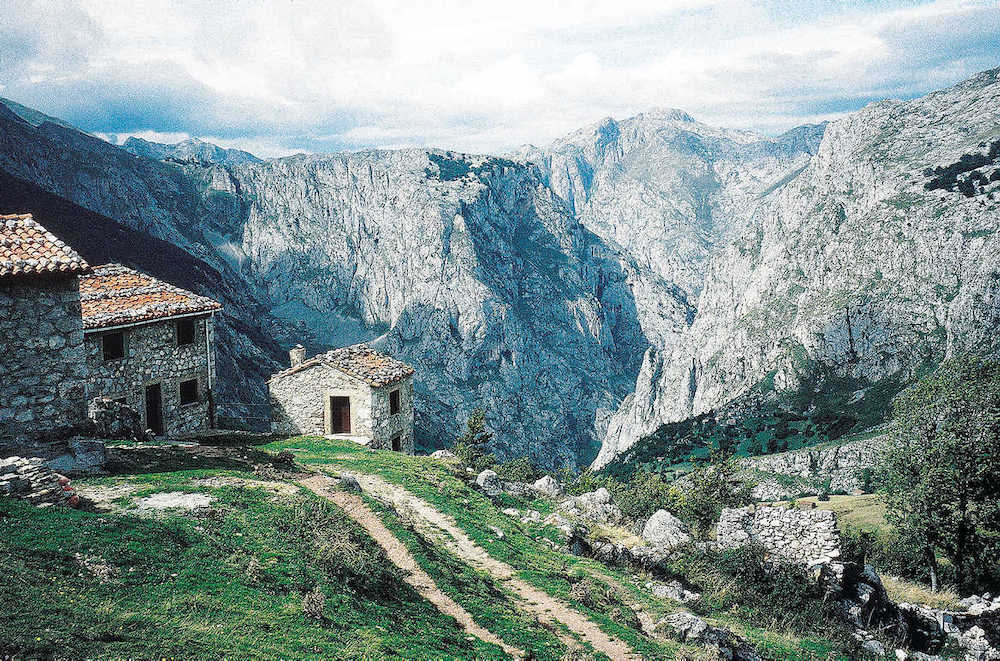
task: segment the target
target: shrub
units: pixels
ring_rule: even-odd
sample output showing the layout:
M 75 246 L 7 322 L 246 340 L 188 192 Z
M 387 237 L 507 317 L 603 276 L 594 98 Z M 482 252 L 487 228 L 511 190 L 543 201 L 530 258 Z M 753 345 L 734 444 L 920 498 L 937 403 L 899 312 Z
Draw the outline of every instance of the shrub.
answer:
M 615 487 L 615 481 L 613 478 L 600 474 L 588 468 L 576 475 L 567 469 L 560 471 L 556 476 L 559 481 L 564 484 L 567 493 L 575 496 L 584 493 L 591 492 L 603 487 L 608 488 L 611 492 Z
M 673 487 L 673 497 L 676 503 L 677 515 L 689 523 L 697 537 L 706 538 L 710 530 L 718 520 L 723 508 L 742 506 L 751 503 L 751 485 L 737 478 L 738 466 L 731 460 L 713 460 L 710 464 L 692 473 L 689 479 L 689 486 L 684 489 Z
M 648 518 L 659 509 L 674 510 L 678 509 L 677 495 L 659 475 L 645 472 L 639 472 L 627 483 L 614 482 L 610 488 L 613 494 L 615 502 L 626 516 L 636 520 Z
M 594 611 L 605 615 L 618 623 L 641 631 L 641 625 L 636 614 L 621 598 L 615 589 L 602 583 L 591 577 L 585 577 L 574 584 L 570 590 L 570 598 Z
M 702 592 L 699 609 L 724 611 L 743 610 L 754 624 L 764 627 L 782 626 L 801 631 L 825 629 L 831 624 L 826 621 L 822 588 L 801 568 L 793 564 L 768 560 L 764 550 L 756 546 L 747 546 L 735 549 L 717 550 L 688 545 L 672 556 L 667 565 L 668 570 L 682 577 Z
M 529 457 L 525 456 L 498 465 L 495 469 L 498 475 L 502 480 L 516 482 L 533 482 L 541 477 L 542 473 L 534 464 Z
M 461 467 L 468 467 L 473 469 L 476 473 L 496 467 L 496 460 L 494 454 L 483 452 L 479 446 L 471 445 L 460 440 L 452 449 Z
M 389 562 L 381 548 L 359 530 L 344 512 L 323 501 L 310 499 L 298 502 L 293 511 L 293 515 L 283 522 L 286 533 L 298 539 L 306 555 L 310 557 L 311 565 L 320 570 L 328 579 L 346 584 L 360 591 L 372 594 L 385 594 L 397 580 L 396 567 Z
M 478 472 L 494 467 L 496 463 L 495 456 L 487 451 L 493 435 L 486 428 L 485 411 L 481 408 L 477 408 L 469 416 L 466 421 L 466 429 L 462 436 L 456 441 L 453 451 L 461 465 L 469 467 Z
M 325 601 L 325 597 L 318 586 L 311 591 L 305 594 L 303 598 L 303 612 L 307 619 L 321 621 L 325 619 L 324 613 Z

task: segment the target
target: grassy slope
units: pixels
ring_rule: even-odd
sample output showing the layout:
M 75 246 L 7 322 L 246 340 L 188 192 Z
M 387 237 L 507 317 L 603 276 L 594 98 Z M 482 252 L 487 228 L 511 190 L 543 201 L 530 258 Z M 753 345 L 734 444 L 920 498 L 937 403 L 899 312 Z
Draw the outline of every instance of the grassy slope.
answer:
M 590 617 L 608 632 L 626 641 L 648 658 L 673 658 L 684 646 L 653 641 L 637 630 L 611 619 L 607 613 L 592 609 L 572 598 L 570 592 L 573 584 L 584 576 L 594 577 L 627 600 L 656 615 L 667 614 L 675 608 L 673 602 L 656 599 L 625 575 L 590 559 L 581 558 L 551 549 L 541 538 L 557 539 L 551 528 L 534 524 L 524 524 L 505 515 L 486 498 L 466 485 L 446 463 L 426 457 L 413 457 L 387 452 L 370 452 L 352 443 L 311 437 L 299 437 L 273 442 L 265 447 L 271 450 L 294 450 L 298 462 L 334 474 L 346 469 L 374 474 L 406 488 L 452 517 L 465 532 L 494 557 L 518 569 L 521 577 L 537 587 L 572 604 Z M 840 658 L 833 643 L 784 633 L 776 633 L 752 626 L 716 612 L 710 619 L 721 621 L 757 644 L 770 655 L 784 659 L 815 659 Z M 410 549 L 429 573 L 436 578 L 446 570 L 447 563 L 432 557 L 411 539 Z M 495 526 L 504 532 L 504 539 L 497 538 L 490 526 Z M 531 505 L 525 503 L 501 502 L 501 506 L 516 504 L 523 508 Z
M 5 569 L 0 599 L 0 655 L 118 658 L 220 658 L 224 656 L 267 658 L 427 658 L 504 658 L 499 648 L 468 638 L 453 620 L 441 615 L 396 576 L 375 587 L 325 562 L 321 550 L 289 524 L 303 508 L 324 510 L 327 506 L 312 495 L 278 497 L 259 489 L 195 488 L 188 480 L 208 474 L 204 470 L 142 476 L 140 494 L 156 491 L 203 490 L 217 497 L 214 516 L 172 515 L 153 520 L 118 514 L 98 514 L 62 509 L 37 509 L 10 499 L 0 499 L 0 563 Z M 352 552 L 377 557 L 382 551 L 348 518 L 331 506 L 327 512 L 330 536 L 348 532 Z M 307 620 L 302 613 L 302 593 L 318 584 L 326 596 L 325 623 Z M 103 584 L 77 563 L 76 553 L 111 564 L 119 576 Z M 256 578 L 247 568 L 254 557 L 261 567 Z
M 112 658 L 218 658 L 222 656 L 366 659 L 371 658 L 500 658 L 501 650 L 465 635 L 454 621 L 441 615 L 391 571 L 374 542 L 337 509 L 299 489 L 293 497 L 254 488 L 208 487 L 194 480 L 222 475 L 250 478 L 254 475 L 222 465 L 214 469 L 192 467 L 200 462 L 177 462 L 148 472 L 88 481 L 94 486 L 129 485 L 134 492 L 117 500 L 124 507 L 143 495 L 166 491 L 201 491 L 217 498 L 209 514 L 175 513 L 148 519 L 130 515 L 33 508 L 18 501 L 0 498 L 0 562 L 7 568 L 0 600 L 0 655 Z M 552 528 L 515 521 L 459 479 L 451 466 L 431 458 L 367 451 L 355 445 L 312 438 L 294 438 L 238 451 L 255 455 L 262 450 L 294 449 L 299 463 L 332 473 L 345 469 L 369 472 L 403 486 L 449 515 L 490 554 L 516 568 L 523 579 L 568 602 L 649 659 L 701 654 L 690 646 L 652 640 L 606 603 L 588 606 L 572 598 L 570 588 L 586 576 L 614 596 L 613 605 L 631 604 L 659 618 L 677 608 L 673 602 L 653 598 L 635 578 L 592 561 L 554 550 L 542 538 L 556 539 Z M 563 641 L 511 601 L 501 584 L 420 536 L 394 513 L 372 502 L 388 524 L 445 592 L 458 601 L 482 624 L 513 644 L 533 650 L 539 659 L 558 659 L 566 652 Z M 734 613 L 711 612 L 708 617 L 747 637 L 770 656 L 785 659 L 843 658 L 829 641 L 753 627 Z M 310 621 L 302 613 L 302 594 L 317 585 L 326 596 L 325 623 Z M 80 565 L 75 554 L 110 565 L 118 575 L 105 584 Z M 325 527 L 305 533 L 302 515 L 321 518 Z M 347 546 L 336 551 L 317 545 L 316 539 L 338 539 Z M 489 526 L 506 533 L 500 540 Z M 358 566 L 357 557 L 375 560 Z

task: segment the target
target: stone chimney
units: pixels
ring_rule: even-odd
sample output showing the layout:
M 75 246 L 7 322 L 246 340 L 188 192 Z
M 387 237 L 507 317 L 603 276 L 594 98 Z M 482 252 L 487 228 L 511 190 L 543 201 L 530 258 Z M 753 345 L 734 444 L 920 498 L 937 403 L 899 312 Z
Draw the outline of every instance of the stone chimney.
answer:
M 298 344 L 289 351 L 290 363 L 291 367 L 295 367 L 301 364 L 305 359 L 305 348 L 300 344 Z

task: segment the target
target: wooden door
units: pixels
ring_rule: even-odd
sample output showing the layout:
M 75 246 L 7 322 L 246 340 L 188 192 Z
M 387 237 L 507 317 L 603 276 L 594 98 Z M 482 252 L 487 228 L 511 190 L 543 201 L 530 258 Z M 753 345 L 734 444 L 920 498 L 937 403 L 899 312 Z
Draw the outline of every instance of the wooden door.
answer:
M 345 396 L 335 396 L 330 398 L 330 429 L 332 434 L 347 434 L 351 433 L 351 421 L 350 398 Z
M 147 427 L 156 435 L 164 435 L 162 400 L 161 384 L 155 384 L 145 387 L 145 398 Z

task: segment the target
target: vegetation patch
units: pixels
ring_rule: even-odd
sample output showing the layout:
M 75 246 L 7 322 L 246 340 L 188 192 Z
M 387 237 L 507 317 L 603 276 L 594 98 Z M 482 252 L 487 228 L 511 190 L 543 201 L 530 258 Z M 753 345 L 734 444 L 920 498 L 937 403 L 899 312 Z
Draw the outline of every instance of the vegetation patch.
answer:
M 0 562 L 4 567 L 4 589 L 0 591 L 0 655 L 21 658 L 308 658 L 495 658 L 496 647 L 468 638 L 454 620 L 444 617 L 403 582 L 383 556 L 380 548 L 340 511 L 311 496 L 279 497 L 260 489 L 221 488 L 209 491 L 216 500 L 211 508 L 196 516 L 190 512 L 148 518 L 56 508 L 39 509 L 14 499 L 0 499 Z M 179 474 L 142 476 L 176 491 L 190 476 Z

